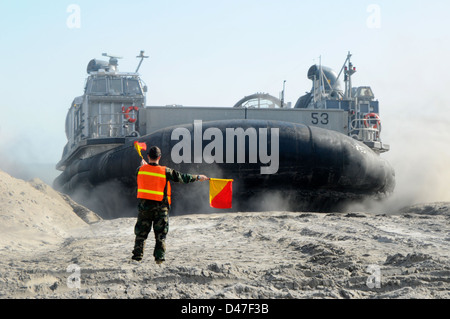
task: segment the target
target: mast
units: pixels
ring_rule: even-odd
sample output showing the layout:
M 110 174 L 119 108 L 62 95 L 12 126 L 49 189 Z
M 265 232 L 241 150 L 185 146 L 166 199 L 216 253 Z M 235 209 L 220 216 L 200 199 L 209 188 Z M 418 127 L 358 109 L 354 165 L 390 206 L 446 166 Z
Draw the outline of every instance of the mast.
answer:
M 349 65 L 344 67 L 344 72 L 345 92 L 345 96 L 348 100 L 352 98 L 351 94 L 352 88 L 351 76 L 355 73 L 356 73 L 356 69 L 353 65 L 350 60 L 351 56 L 352 56 L 350 52 L 348 52 L 348 55 L 346 61 Z
M 138 71 L 144 59 L 145 58 L 149 58 L 149 56 L 144 56 L 144 51 L 142 50 L 141 49 L 140 54 L 139 56 L 136 56 L 136 58 L 141 58 L 141 59 L 135 72 L 136 73 L 138 73 Z
M 281 98 L 281 106 L 279 107 L 283 108 L 284 106 L 285 89 L 285 87 L 286 79 L 285 81 L 284 79 L 283 84 L 283 88 Z

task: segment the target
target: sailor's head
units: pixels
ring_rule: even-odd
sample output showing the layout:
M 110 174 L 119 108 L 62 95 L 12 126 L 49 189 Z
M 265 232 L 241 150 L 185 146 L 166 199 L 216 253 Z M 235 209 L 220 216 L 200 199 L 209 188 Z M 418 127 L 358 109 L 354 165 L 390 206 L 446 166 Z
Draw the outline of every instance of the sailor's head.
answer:
M 148 157 L 152 160 L 156 160 L 161 157 L 161 150 L 156 146 L 152 146 L 148 151 Z

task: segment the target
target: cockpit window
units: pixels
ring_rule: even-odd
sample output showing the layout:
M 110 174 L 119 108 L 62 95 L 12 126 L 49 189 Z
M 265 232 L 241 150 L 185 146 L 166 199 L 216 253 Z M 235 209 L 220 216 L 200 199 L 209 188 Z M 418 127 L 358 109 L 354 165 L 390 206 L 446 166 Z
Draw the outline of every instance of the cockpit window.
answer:
M 124 82 L 125 94 L 130 95 L 142 94 L 138 81 L 135 79 L 125 79 Z
M 122 94 L 123 91 L 122 86 L 122 79 L 120 78 L 111 78 L 109 84 L 109 94 L 115 95 Z
M 107 92 L 106 87 L 106 79 L 104 78 L 100 78 L 102 79 L 94 79 L 92 82 L 91 88 L 90 91 L 92 93 L 105 93 Z
M 359 87 L 358 90 L 357 95 L 359 98 L 372 99 L 374 98 L 374 95 L 370 87 Z
M 89 94 L 100 95 L 123 95 L 121 94 L 130 95 L 142 95 L 142 91 L 138 80 L 133 78 L 111 77 L 92 78 L 88 83 L 88 90 Z

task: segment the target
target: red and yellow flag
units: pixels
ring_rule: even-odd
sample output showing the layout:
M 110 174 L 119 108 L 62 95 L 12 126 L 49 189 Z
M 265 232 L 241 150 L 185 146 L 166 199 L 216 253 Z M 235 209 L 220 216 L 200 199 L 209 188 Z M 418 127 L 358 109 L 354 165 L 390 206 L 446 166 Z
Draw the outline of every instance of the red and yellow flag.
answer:
M 138 143 L 136 140 L 134 143 L 134 146 L 141 158 L 143 158 L 142 153 L 141 155 L 141 150 L 146 150 L 147 148 L 147 146 L 145 142 L 141 143 Z
M 232 185 L 233 179 L 222 179 L 210 178 L 209 182 L 210 184 L 210 206 L 214 208 L 225 209 L 232 207 Z

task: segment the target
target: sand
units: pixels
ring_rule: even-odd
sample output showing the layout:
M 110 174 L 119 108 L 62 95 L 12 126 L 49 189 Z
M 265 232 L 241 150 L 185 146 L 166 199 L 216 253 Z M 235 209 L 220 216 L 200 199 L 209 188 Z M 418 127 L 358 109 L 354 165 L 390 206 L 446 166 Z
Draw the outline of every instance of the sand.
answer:
M 37 179 L 27 182 L 13 178 L 0 171 L 0 299 L 99 299 L 156 298 L 283 299 L 315 298 L 320 299 L 413 298 L 448 299 L 450 295 L 450 259 L 449 255 L 450 233 L 450 203 L 429 203 L 411 206 L 395 212 L 387 211 L 383 214 L 354 211 L 338 213 L 283 212 L 225 213 L 171 216 L 165 265 L 156 265 L 152 256 L 154 241 L 152 232 L 149 237 L 143 261 L 139 263 L 130 260 L 134 239 L 133 230 L 136 218 L 123 218 L 104 220 Z

